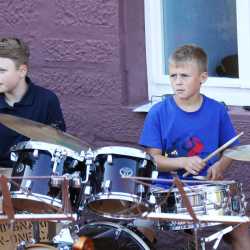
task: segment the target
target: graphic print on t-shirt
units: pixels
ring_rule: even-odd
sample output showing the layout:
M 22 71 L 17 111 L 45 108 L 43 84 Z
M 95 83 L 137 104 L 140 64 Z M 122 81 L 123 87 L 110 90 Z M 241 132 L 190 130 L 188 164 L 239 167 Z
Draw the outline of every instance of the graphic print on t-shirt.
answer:
M 168 157 L 177 157 L 192 156 L 199 155 L 202 151 L 204 147 L 204 145 L 200 139 L 196 136 L 185 136 L 187 137 L 178 138 L 173 142 L 172 147 L 167 150 Z

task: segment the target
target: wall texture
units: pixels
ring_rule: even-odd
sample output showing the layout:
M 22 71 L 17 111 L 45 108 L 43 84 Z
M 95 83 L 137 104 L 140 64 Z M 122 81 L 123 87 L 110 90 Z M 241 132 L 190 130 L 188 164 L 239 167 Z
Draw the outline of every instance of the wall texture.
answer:
M 141 127 L 143 116 L 133 113 L 131 106 L 145 99 L 147 93 L 145 63 L 145 50 L 143 24 L 143 1 L 127 1 L 105 0 L 70 0 L 38 1 L 27 0 L 9 2 L 1 1 L 0 6 L 1 36 L 19 36 L 29 43 L 31 50 L 31 61 L 30 74 L 33 80 L 38 84 L 53 90 L 60 98 L 67 125 L 67 132 L 87 142 L 94 148 L 106 145 L 121 144 L 136 144 Z
M 53 90 L 60 99 L 67 126 L 67 132 L 79 138 L 94 149 L 109 145 L 126 145 L 137 148 L 137 143 L 145 115 L 131 112 L 133 107 L 147 101 L 147 89 L 145 47 L 144 20 L 143 0 L 46 0 L 26 0 L 24 1 L 0 1 L 0 19 L 1 25 L 0 36 L 19 36 L 29 43 L 31 50 L 30 76 L 38 84 Z M 243 143 L 247 144 L 250 138 L 249 115 L 241 110 L 236 109 L 231 111 L 234 122 L 238 130 L 245 132 Z M 228 174 L 228 178 L 240 180 L 247 186 L 250 173 L 250 164 L 236 162 Z M 158 244 L 158 249 L 173 249 L 181 249 L 181 242 L 179 248 L 175 237 L 160 237 Z M 249 190 L 246 186 L 246 195 L 250 196 Z

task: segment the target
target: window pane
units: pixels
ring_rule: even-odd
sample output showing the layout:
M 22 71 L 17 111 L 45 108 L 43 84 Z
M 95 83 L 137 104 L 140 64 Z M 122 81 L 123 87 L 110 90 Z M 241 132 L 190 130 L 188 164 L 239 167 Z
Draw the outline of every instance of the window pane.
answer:
M 209 59 L 209 76 L 238 77 L 237 34 L 236 5 L 236 0 L 163 0 L 163 11 L 164 33 L 164 50 L 166 60 L 175 48 L 184 44 L 194 43 L 204 48 L 208 55 Z M 166 74 L 168 70 L 166 66 Z

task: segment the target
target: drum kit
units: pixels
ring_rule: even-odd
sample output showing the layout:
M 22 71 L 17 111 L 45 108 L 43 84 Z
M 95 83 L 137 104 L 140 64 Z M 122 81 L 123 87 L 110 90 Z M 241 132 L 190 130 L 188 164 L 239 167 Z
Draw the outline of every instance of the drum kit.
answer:
M 197 233 L 197 229 L 220 224 L 232 224 L 249 223 L 249 218 L 245 216 L 246 204 L 241 184 L 234 181 L 207 181 L 181 180 L 176 177 L 170 180 L 162 179 L 157 179 L 158 173 L 152 157 L 144 151 L 135 148 L 119 146 L 102 147 L 94 150 L 86 143 L 68 134 L 49 126 L 26 119 L 9 115 L 1 114 L 0 120 L 2 124 L 32 140 L 20 142 L 11 148 L 11 156 L 14 166 L 11 178 L 0 177 L 2 189 L 2 214 L 0 214 L 0 221 L 7 222 L 11 225 L 17 221 L 39 221 L 56 222 L 60 230 L 53 234 L 49 243 L 40 242 L 39 232 L 35 234 L 32 240 L 18 242 L 16 249 L 71 249 L 75 250 L 108 249 L 153 249 L 152 245 L 147 239 L 131 222 L 139 218 L 147 220 L 153 220 L 155 229 L 166 230 L 181 230 L 192 229 Z M 248 146 L 230 149 L 224 150 L 225 156 L 238 160 L 250 160 Z M 107 219 L 103 221 L 93 221 L 89 223 L 84 223 L 82 217 L 86 210 Z M 156 179 L 167 183 L 171 186 L 168 190 L 156 186 Z M 202 239 L 202 249 L 205 249 L 205 242 L 216 239 L 218 243 L 219 236 Z M 230 230 L 224 229 L 223 234 Z M 199 249 L 198 242 L 195 249 Z M 196 185 L 190 185 L 189 181 Z

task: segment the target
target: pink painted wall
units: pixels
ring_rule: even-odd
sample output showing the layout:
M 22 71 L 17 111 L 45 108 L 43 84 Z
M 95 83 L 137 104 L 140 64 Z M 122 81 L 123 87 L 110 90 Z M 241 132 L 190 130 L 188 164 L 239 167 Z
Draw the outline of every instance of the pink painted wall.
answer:
M 1 36 L 19 36 L 29 43 L 31 50 L 31 61 L 30 74 L 36 83 L 53 90 L 60 98 L 67 127 L 67 132 L 87 142 L 95 148 L 106 145 L 121 144 L 136 144 L 144 116 L 132 113 L 132 106 L 146 100 L 147 93 L 146 82 L 145 59 L 143 1 L 91 0 L 57 0 L 53 1 L 45 0 L 39 1 L 28 0 L 24 1 L 7 1 L 0 3 Z

